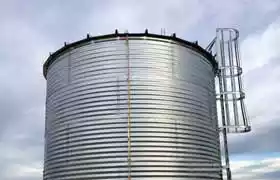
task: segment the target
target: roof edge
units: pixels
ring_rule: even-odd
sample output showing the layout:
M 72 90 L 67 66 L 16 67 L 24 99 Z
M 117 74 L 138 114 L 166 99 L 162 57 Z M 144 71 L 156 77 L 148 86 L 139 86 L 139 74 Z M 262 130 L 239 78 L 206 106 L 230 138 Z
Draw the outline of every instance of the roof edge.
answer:
M 175 33 L 170 36 L 155 34 L 151 34 L 147 32 L 147 30 L 143 33 L 118 33 L 116 29 L 116 32 L 112 34 L 103 35 L 99 36 L 95 36 L 91 37 L 88 33 L 86 38 L 69 44 L 64 43 L 64 46 L 59 49 L 53 53 L 50 53 L 50 55 L 45 62 L 43 66 L 43 74 L 46 79 L 48 68 L 55 60 L 59 55 L 68 50 L 71 48 L 74 48 L 84 43 L 86 43 L 90 41 L 104 40 L 108 39 L 125 37 L 129 36 L 130 37 L 143 37 L 158 38 L 166 40 L 171 40 L 175 42 L 176 43 L 177 42 L 189 47 L 201 54 L 210 61 L 210 62 L 216 70 L 217 66 L 217 63 L 212 54 L 207 51 L 200 46 L 199 46 L 197 42 L 191 42 L 184 40 L 180 38 L 177 38 Z M 125 40 L 123 39 L 118 39 L 121 40 Z

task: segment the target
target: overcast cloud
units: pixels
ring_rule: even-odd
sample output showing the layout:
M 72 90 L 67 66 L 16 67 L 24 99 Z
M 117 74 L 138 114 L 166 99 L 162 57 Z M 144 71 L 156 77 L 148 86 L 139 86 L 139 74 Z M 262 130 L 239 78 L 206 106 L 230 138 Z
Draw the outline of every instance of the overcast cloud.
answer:
M 251 122 L 253 126 L 253 132 L 243 135 L 230 135 L 230 146 L 233 176 L 237 180 L 278 180 L 280 176 L 280 155 L 275 152 L 280 152 L 279 136 L 280 128 L 279 120 L 280 116 L 280 90 L 280 0 L 233 0 L 225 1 L 219 0 L 215 1 L 211 0 L 125 0 L 65 1 L 5 0 L 0 0 L 0 180 L 37 180 L 42 179 L 44 136 L 45 81 L 42 75 L 42 65 L 50 53 L 63 45 L 64 41 L 71 42 L 85 37 L 87 32 L 93 35 L 111 33 L 117 28 L 123 33 L 127 28 L 129 32 L 143 32 L 147 27 L 151 33 L 160 33 L 160 28 L 165 28 L 168 34 L 176 32 L 179 37 L 192 41 L 198 40 L 200 45 L 205 46 L 214 37 L 215 27 L 234 27 L 239 29 L 241 33 L 241 45 L 242 59 L 245 73 L 244 78 L 247 97 L 246 101 Z

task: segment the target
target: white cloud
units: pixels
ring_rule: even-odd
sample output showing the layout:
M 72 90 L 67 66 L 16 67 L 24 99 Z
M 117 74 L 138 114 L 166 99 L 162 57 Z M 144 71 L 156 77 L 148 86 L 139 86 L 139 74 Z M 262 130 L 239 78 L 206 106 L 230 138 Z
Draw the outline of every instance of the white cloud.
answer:
M 6 180 L 13 180 L 18 178 L 18 179 L 26 177 L 31 178 L 35 177 L 40 178 L 42 175 L 42 167 L 43 163 L 38 159 L 36 159 L 36 157 L 38 153 L 38 147 L 34 146 L 30 148 L 31 147 L 20 147 L 16 144 L 19 143 L 20 145 L 20 141 L 24 141 L 26 139 L 26 135 L 22 134 L 20 135 L 16 135 L 9 140 L 0 142 L 0 164 L 1 168 L 0 171 L 0 175 L 1 179 Z
M 280 109 L 279 105 L 280 97 L 279 91 L 280 87 L 280 53 L 279 49 L 280 45 L 280 20 L 276 20 L 269 25 L 260 32 L 253 33 L 245 38 L 241 43 L 241 49 L 243 65 L 245 73 L 244 74 L 244 78 L 246 97 L 245 102 L 247 106 L 249 118 L 252 125 L 252 132 L 244 135 L 230 135 L 230 149 L 234 149 L 233 152 L 240 152 L 244 151 L 249 152 L 260 152 L 264 151 L 269 152 L 278 152 L 280 148 L 278 145 L 277 133 L 279 130 L 279 125 Z M 261 169 L 256 171 L 262 171 Z
M 15 19 L 11 19 L 2 23 L 0 37 L 0 81 L 1 85 L 0 92 L 0 124 L 0 179 L 7 180 L 30 179 L 41 179 L 42 175 L 42 165 L 43 145 L 42 141 L 43 137 L 44 115 L 45 85 L 45 81 L 42 75 L 42 65 L 51 47 L 48 42 L 39 32 L 35 30 L 26 22 Z
M 245 76 L 244 74 L 245 82 L 245 89 L 247 93 L 247 101 L 248 111 L 253 124 L 256 129 L 260 130 L 265 127 L 269 126 L 278 122 L 278 120 L 280 113 L 280 109 L 277 103 L 280 101 L 279 92 L 280 84 L 279 80 L 280 76 L 280 53 L 279 49 L 280 45 L 280 20 L 273 23 L 266 28 L 262 33 L 253 34 L 249 36 L 243 41 L 241 46 L 242 58 L 244 66 Z
M 119 29 L 120 32 L 124 32 L 126 29 L 130 32 L 143 32 L 147 28 L 149 32 L 156 33 L 160 33 L 161 28 L 165 28 L 167 34 L 176 33 L 180 36 L 184 36 L 184 35 L 188 29 L 195 26 L 202 17 L 204 8 L 205 8 L 199 1 L 195 1 L 175 0 L 171 1 L 163 0 L 154 0 L 132 1 L 123 0 L 119 1 L 111 1 L 102 9 L 97 9 L 94 11 L 92 13 L 85 24 L 89 25 L 89 29 L 93 35 L 100 34 L 112 33 L 115 29 Z
M 24 165 L 18 164 L 13 164 L 11 167 L 10 165 L 2 175 L 1 173 L 2 178 L 6 180 L 12 180 L 16 179 L 31 178 L 41 179 L 42 175 L 42 167 L 38 166 L 39 165 L 32 166 L 25 164 Z
M 231 163 L 231 167 L 233 178 L 233 179 L 238 180 L 244 180 L 245 177 L 246 179 L 247 180 L 253 180 L 258 179 L 269 180 L 271 177 L 266 173 L 269 173 L 278 172 L 280 168 L 280 158 L 266 158 L 268 159 L 256 160 L 244 160 L 232 161 Z
M 279 49 L 280 43 L 280 18 L 279 20 L 274 22 L 267 27 L 263 32 L 249 35 L 242 43 L 241 50 L 242 48 L 242 57 L 244 64 L 244 71 L 247 72 L 251 71 L 257 68 L 259 68 L 267 64 L 271 59 L 278 58 L 280 57 L 280 53 Z

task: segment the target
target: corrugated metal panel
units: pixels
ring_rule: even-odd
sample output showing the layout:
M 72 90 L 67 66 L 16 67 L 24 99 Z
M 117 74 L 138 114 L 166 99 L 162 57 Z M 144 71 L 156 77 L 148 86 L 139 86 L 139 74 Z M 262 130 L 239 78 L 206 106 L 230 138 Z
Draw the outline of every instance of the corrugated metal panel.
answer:
M 83 179 L 128 179 L 128 113 L 130 113 L 131 128 L 131 172 L 132 180 L 153 179 L 169 180 L 190 179 L 194 180 L 211 179 L 221 179 L 221 170 L 214 84 L 214 70 L 210 62 L 200 54 L 171 40 L 167 40 L 156 38 L 135 38 L 129 36 L 128 41 L 124 40 L 96 41 L 85 43 L 62 54 L 48 67 L 47 76 L 46 140 L 44 179 L 58 180 Z M 128 90 L 128 71 L 130 71 L 130 87 Z M 130 98 L 130 108 L 127 102 Z M 130 63 L 128 68 L 128 59 Z

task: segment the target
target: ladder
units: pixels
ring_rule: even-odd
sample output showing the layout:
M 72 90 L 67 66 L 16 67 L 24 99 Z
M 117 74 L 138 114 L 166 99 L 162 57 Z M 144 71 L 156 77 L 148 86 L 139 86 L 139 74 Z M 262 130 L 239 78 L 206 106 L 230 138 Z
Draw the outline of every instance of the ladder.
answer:
M 218 87 L 216 88 L 217 96 L 218 107 L 220 110 L 221 125 L 219 129 L 223 138 L 220 138 L 222 147 L 221 150 L 223 159 L 222 160 L 223 168 L 226 172 L 226 180 L 232 180 L 229 162 L 228 146 L 227 137 L 228 133 L 243 133 L 248 132 L 252 129 L 248 121 L 246 109 L 244 101 L 245 95 L 243 88 L 242 77 L 241 78 L 242 72 L 240 57 L 239 44 L 239 34 L 238 30 L 231 28 L 217 28 L 216 31 L 216 36 L 210 43 L 207 47 L 206 50 L 211 53 L 215 52 L 214 56 L 218 64 L 217 83 Z

